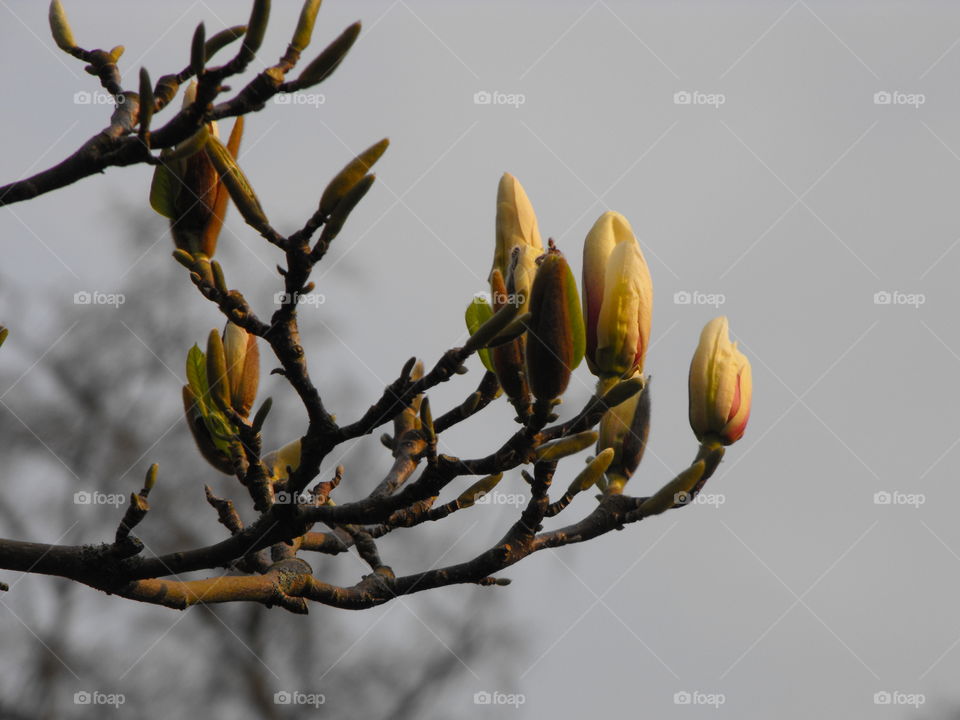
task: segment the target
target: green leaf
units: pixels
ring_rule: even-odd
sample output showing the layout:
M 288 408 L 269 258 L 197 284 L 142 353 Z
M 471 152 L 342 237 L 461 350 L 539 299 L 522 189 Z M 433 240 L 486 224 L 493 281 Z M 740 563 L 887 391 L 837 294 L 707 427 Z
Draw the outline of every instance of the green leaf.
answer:
M 493 316 L 493 311 L 487 301 L 481 297 L 474 297 L 468 306 L 465 315 L 465 320 L 468 332 L 472 335 L 488 320 Z M 485 368 L 493 373 L 494 369 L 490 351 L 484 348 L 477 352 Z
M 161 215 L 170 219 L 175 219 L 175 201 L 182 183 L 172 170 L 164 165 L 158 165 L 155 169 L 151 185 L 149 199 L 151 207 Z
M 194 396 L 198 411 L 204 417 L 208 414 L 209 400 L 209 391 L 207 379 L 205 355 L 195 343 L 188 353 L 186 365 L 186 375 L 189 387 Z

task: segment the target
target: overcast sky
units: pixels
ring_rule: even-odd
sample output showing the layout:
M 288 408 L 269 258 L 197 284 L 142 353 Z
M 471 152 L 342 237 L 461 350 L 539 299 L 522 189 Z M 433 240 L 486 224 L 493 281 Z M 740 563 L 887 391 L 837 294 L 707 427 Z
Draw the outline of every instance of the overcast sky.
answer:
M 937 2 L 441 2 L 327 0 L 313 37 L 318 48 L 358 18 L 365 30 L 342 68 L 300 105 L 271 105 L 249 119 L 241 162 L 278 230 L 289 233 L 309 217 L 328 178 L 354 154 L 386 135 L 393 143 L 378 167 L 378 181 L 315 274 L 324 305 L 301 311 L 306 346 L 322 390 L 345 372 L 366 394 L 336 411 L 342 419 L 356 417 L 411 354 L 430 362 L 464 338 L 462 312 L 473 293 L 481 290 L 491 261 L 496 185 L 504 170 L 520 178 L 534 204 L 544 238 L 553 237 L 579 273 L 582 238 L 603 210 L 618 210 L 634 224 L 657 291 L 647 371 L 653 375 L 653 428 L 647 458 L 627 490 L 646 495 L 683 468 L 697 450 L 686 419 L 686 373 L 701 327 L 723 313 L 753 366 L 754 405 L 749 427 L 704 491 L 711 502 L 668 513 L 578 547 L 542 553 L 503 573 L 515 581 L 508 589 L 442 589 L 457 603 L 468 593 L 504 593 L 504 617 L 527 632 L 509 684 L 490 667 L 463 668 L 464 683 L 436 708 L 436 717 L 578 717 L 596 713 L 665 718 L 943 717 L 960 699 L 954 685 L 960 665 L 960 530 L 952 503 L 958 502 L 960 333 L 957 269 L 960 264 L 960 7 Z M 149 213 L 147 168 L 116 169 L 55 194 L 0 210 L 0 281 L 28 293 L 30 302 L 0 320 L 44 348 L 57 340 L 45 323 L 79 291 L 115 291 L 131 264 L 115 252 L 124 239 L 117 212 Z M 56 50 L 48 36 L 44 3 L 0 1 L 0 61 L 7 70 L 2 118 L 3 182 L 58 161 L 103 126 L 109 111 L 82 65 Z M 192 28 L 203 19 L 209 32 L 246 20 L 237 3 L 66 3 L 79 43 L 96 47 L 127 46 L 121 65 L 131 88 L 142 64 L 156 77 L 185 65 Z M 280 257 L 232 216 L 220 242 L 231 247 L 226 273 L 231 285 L 264 287 Z M 445 438 L 448 453 L 471 456 L 506 438 L 511 415 L 504 402 Z M 464 560 L 504 533 L 513 509 L 487 506 L 457 520 L 465 536 L 443 561 Z M 299 4 L 277 2 L 262 56 L 271 60 L 284 49 Z M 470 374 L 432 393 L 435 408 L 460 401 L 480 376 L 475 362 Z M 519 710 L 475 705 L 475 691 L 523 693 Z M 573 414 L 589 395 L 592 377 L 582 368 L 561 408 Z M 171 241 L 157 221 L 157 241 L 139 262 L 170 264 Z M 358 638 L 385 609 L 349 617 Z M 13 349 L 3 362 L 16 362 L 15 378 L 36 360 Z M 595 500 L 584 496 L 562 518 L 588 513 Z M 524 491 L 518 472 L 500 485 L 504 493 Z M 273 301 L 266 291 L 252 303 L 265 314 Z M 182 297 L 158 300 L 181 304 L 193 289 L 184 276 Z M 199 334 L 217 318 L 212 310 L 197 324 Z M 421 570 L 387 557 L 398 573 Z

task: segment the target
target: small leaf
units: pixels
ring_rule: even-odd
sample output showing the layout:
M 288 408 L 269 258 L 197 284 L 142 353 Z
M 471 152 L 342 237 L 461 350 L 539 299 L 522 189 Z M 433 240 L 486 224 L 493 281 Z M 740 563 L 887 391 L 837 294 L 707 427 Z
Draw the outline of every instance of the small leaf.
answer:
M 209 392 L 207 380 L 206 363 L 205 354 L 195 343 L 188 353 L 186 365 L 186 376 L 189 387 L 194 397 L 198 410 L 202 416 L 207 414 Z
M 178 177 L 168 166 L 162 164 L 155 167 L 151 185 L 149 199 L 151 207 L 159 214 L 170 219 L 175 219 L 175 203 L 182 184 Z
M 488 320 L 493 316 L 493 311 L 487 301 L 481 297 L 474 297 L 468 306 L 465 315 L 465 320 L 468 332 L 472 335 Z M 490 371 L 495 371 L 489 349 L 483 348 L 477 352 L 485 368 Z

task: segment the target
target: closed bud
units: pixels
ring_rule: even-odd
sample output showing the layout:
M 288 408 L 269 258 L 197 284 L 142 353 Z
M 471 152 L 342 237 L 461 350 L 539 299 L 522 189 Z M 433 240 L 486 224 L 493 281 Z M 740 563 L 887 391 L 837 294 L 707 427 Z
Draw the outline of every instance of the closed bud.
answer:
M 208 337 L 206 360 L 207 381 L 211 398 L 218 407 L 225 410 L 230 406 L 230 384 L 227 369 L 225 350 L 221 336 L 216 330 L 211 330 Z
M 257 393 L 259 377 L 259 352 L 256 337 L 232 322 L 228 322 L 223 334 L 223 342 L 229 386 L 231 405 L 240 416 L 246 418 L 249 414 Z
M 306 0 L 302 8 L 296 29 L 290 44 L 292 48 L 301 53 L 305 47 L 309 44 L 318 12 L 321 4 L 321 0 Z
M 147 494 L 152 490 L 156 483 L 158 475 L 159 467 L 157 463 L 153 463 L 148 469 L 145 478 L 143 489 L 143 494 Z
M 606 212 L 595 223 L 585 240 L 583 255 L 583 301 L 586 326 L 586 357 L 590 371 L 602 378 L 620 377 L 642 369 L 649 340 L 653 294 L 651 278 L 645 260 L 628 221 L 618 213 Z
M 488 476 L 478 481 L 472 485 L 459 496 L 455 501 L 459 509 L 464 509 L 473 506 L 477 500 L 481 498 L 488 493 L 499 483 L 503 476 L 503 472 L 497 474 Z
M 567 491 L 571 496 L 587 490 L 594 485 L 601 479 L 613 460 L 616 452 L 611 448 L 607 448 L 590 461 L 571 483 Z
M 269 231 L 269 223 L 256 195 L 251 185 L 231 152 L 221 144 L 215 135 L 210 135 L 205 146 L 205 152 L 234 203 L 240 212 L 246 223 L 262 234 Z
M 493 270 L 498 270 L 506 277 L 513 249 L 518 246 L 528 246 L 539 255 L 544 251 L 534 210 L 527 195 L 519 181 L 512 174 L 504 173 L 498 185 L 496 219 L 496 240 L 493 265 Z
M 527 335 L 526 350 L 527 378 L 533 395 L 540 401 L 549 401 L 559 397 L 566 389 L 573 369 L 579 364 L 584 352 L 584 328 L 576 282 L 566 260 L 560 252 L 553 248 L 543 259 L 533 282 L 529 307 L 532 314 Z
M 723 316 L 712 319 L 704 328 L 690 366 L 689 381 L 689 420 L 697 439 L 702 441 L 709 436 L 714 436 L 724 445 L 732 444 L 742 437 L 749 418 L 752 398 L 752 382 L 750 361 L 738 350 L 736 342 L 729 341 L 728 320 Z
M 389 139 L 385 138 L 367 149 L 352 160 L 332 179 L 323 192 L 319 205 L 319 212 L 324 216 L 328 216 L 346 195 L 352 189 L 362 180 L 370 169 L 383 154 L 389 145 Z
M 217 166 L 212 160 L 211 147 L 212 142 L 235 164 L 243 131 L 243 118 L 239 117 L 235 120 L 226 149 L 217 140 L 218 131 L 216 123 L 207 123 L 200 131 L 170 150 L 164 150 L 160 156 L 164 162 L 156 167 L 150 191 L 150 204 L 156 211 L 170 220 L 171 233 L 176 248 L 192 254 L 213 257 L 218 237 L 223 224 L 230 193 L 221 178 Z M 183 104 L 186 108 L 196 100 L 196 83 L 192 82 L 185 91 Z M 228 162 L 221 159 L 219 165 Z
M 649 381 L 643 389 L 625 401 L 607 411 L 601 419 L 599 430 L 598 452 L 613 449 L 614 457 L 607 471 L 610 492 L 620 493 L 626 483 L 634 473 L 642 460 L 649 432 L 650 408 Z
M 66 52 L 70 52 L 76 48 L 75 40 L 64 9 L 60 0 L 52 0 L 49 10 L 49 22 L 54 40 L 58 47 Z
M 357 22 L 347 28 L 316 58 L 308 64 L 297 79 L 286 86 L 287 92 L 309 88 L 325 80 L 341 63 L 359 35 L 361 28 L 361 24 Z
M 536 452 L 536 462 L 549 462 L 556 461 L 574 454 L 578 453 L 594 444 L 598 438 L 598 433 L 592 430 L 581 432 L 572 436 L 563 438 L 539 447 Z
M 239 57 L 246 63 L 253 59 L 263 40 L 268 22 L 270 11 L 270 0 L 254 0 Z
M 206 41 L 204 50 L 205 52 L 205 62 L 207 62 L 221 49 L 244 35 L 246 31 L 246 26 L 240 25 L 227 28 L 217 33 Z

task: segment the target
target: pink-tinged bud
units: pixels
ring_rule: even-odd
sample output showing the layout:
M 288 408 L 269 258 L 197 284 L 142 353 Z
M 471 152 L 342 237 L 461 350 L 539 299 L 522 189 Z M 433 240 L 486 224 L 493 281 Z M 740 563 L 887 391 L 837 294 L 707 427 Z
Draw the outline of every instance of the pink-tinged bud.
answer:
M 702 441 L 708 436 L 714 435 L 725 445 L 732 444 L 742 437 L 750 415 L 752 392 L 751 366 L 748 360 L 738 349 L 737 343 L 729 341 L 727 317 L 716 317 L 704 327 L 690 367 L 689 382 L 689 417 L 691 426 L 697 438 Z
M 503 278 L 507 277 L 513 248 L 526 245 L 535 251 L 535 257 L 543 254 L 543 247 L 534 210 L 526 193 L 517 179 L 509 173 L 504 173 L 499 183 L 497 195 L 496 226 L 496 241 L 493 268 L 500 271 Z
M 583 305 L 586 327 L 586 359 L 591 372 L 602 378 L 620 377 L 642 370 L 649 339 L 652 313 L 653 289 L 648 267 L 627 218 L 615 212 L 606 212 L 596 222 L 588 234 L 584 244 L 583 259 Z

